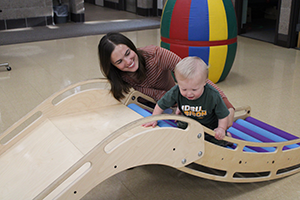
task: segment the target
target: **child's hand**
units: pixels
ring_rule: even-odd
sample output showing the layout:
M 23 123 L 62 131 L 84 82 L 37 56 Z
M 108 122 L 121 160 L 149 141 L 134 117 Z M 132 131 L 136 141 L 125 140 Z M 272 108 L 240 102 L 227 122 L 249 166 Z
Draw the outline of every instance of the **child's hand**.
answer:
M 215 130 L 214 128 L 215 134 L 215 138 L 218 140 L 223 140 L 225 136 L 225 130 L 222 128 L 216 128 Z
M 181 115 L 181 112 L 179 108 L 177 106 L 175 113 L 177 115 Z M 177 122 L 177 120 L 174 121 Z
M 176 111 L 175 112 L 176 115 L 181 115 L 181 112 L 179 108 L 177 107 Z
M 157 125 L 157 121 L 152 121 L 154 122 L 149 122 L 142 125 L 144 127 L 151 127 L 149 126 L 155 127 Z

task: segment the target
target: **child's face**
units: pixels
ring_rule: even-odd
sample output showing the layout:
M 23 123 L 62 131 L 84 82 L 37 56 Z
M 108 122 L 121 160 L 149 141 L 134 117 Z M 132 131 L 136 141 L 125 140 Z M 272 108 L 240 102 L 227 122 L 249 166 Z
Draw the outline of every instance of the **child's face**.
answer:
M 197 75 L 192 78 L 183 78 L 182 76 L 178 75 L 176 77 L 180 91 L 181 95 L 188 99 L 189 100 L 195 100 L 199 98 L 203 93 L 205 84 L 206 84 L 206 79 L 202 76 L 201 75 L 197 76 Z

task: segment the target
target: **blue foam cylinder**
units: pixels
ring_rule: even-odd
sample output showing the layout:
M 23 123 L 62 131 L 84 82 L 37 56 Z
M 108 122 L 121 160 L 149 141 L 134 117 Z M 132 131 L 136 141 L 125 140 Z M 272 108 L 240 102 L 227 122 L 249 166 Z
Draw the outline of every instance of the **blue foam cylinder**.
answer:
M 233 127 L 236 129 L 241 131 L 261 141 L 262 142 L 267 142 L 265 143 L 276 142 L 274 141 L 269 138 L 265 137 L 262 135 L 256 133 L 251 130 L 248 129 L 242 126 L 241 125 L 234 122 L 232 126 Z M 286 150 L 291 149 L 289 148 L 285 146 L 284 145 L 283 150 Z
M 238 124 L 239 124 L 244 127 L 264 136 L 271 139 L 272 140 L 276 142 L 281 142 L 288 141 L 288 140 L 284 138 L 270 132 L 266 130 L 252 124 L 244 120 L 240 119 L 239 119 L 235 122 Z M 293 145 L 287 145 L 287 147 L 292 148 L 290 149 L 299 147 L 299 145 L 295 144 L 291 144 Z
M 244 120 L 259 127 L 275 134 L 288 140 L 290 140 L 299 139 L 299 138 L 293 135 L 286 132 L 275 127 L 265 123 L 252 117 L 248 117 Z
M 147 117 L 152 115 L 152 114 L 144 109 L 143 109 L 137 105 L 132 103 L 133 104 L 129 104 L 128 107 L 134 111 L 138 113 L 144 117 Z M 160 127 L 175 127 L 173 126 L 169 123 L 166 122 L 162 120 L 158 120 L 158 124 L 156 124 Z
M 263 143 L 261 141 L 243 132 L 239 130 L 234 128 L 235 127 L 231 127 L 228 129 L 228 133 L 229 132 L 233 134 L 246 141 L 255 142 Z M 250 148 L 258 152 L 273 152 L 277 149 L 273 147 L 252 147 Z M 264 150 L 266 151 L 263 151 Z

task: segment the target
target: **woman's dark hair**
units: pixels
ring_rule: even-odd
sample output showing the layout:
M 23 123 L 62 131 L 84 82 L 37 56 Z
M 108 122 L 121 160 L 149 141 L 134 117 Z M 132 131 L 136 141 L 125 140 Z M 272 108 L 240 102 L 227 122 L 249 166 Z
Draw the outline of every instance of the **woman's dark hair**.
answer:
M 131 85 L 123 80 L 121 75 L 126 72 L 120 70 L 111 63 L 111 55 L 117 45 L 123 44 L 129 47 L 133 51 L 137 54 L 139 61 L 139 67 L 135 74 L 135 75 L 140 82 L 146 78 L 146 73 L 145 60 L 140 51 L 138 51 L 132 41 L 125 36 L 119 33 L 111 32 L 102 37 L 100 41 L 98 46 L 98 50 L 100 62 L 100 69 L 103 74 L 109 81 L 111 85 L 111 91 L 114 97 L 118 100 L 124 98 L 124 93 L 128 93 L 130 91 Z

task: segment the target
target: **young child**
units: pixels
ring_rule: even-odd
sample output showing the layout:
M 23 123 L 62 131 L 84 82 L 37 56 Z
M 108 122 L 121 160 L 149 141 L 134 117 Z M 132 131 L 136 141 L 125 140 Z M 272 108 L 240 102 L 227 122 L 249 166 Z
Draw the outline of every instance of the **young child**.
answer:
M 157 103 L 152 114 L 155 115 L 162 114 L 164 110 L 177 104 L 178 105 L 176 114 L 182 114 L 188 117 L 195 119 L 203 125 L 215 131 L 215 139 L 212 135 L 205 134 L 205 139 L 221 146 L 225 146 L 229 143 L 223 140 L 226 134 L 229 112 L 220 95 L 216 89 L 206 83 L 208 76 L 208 67 L 203 60 L 197 57 L 186 57 L 177 64 L 174 71 L 176 79 L 178 84 L 171 88 Z M 157 124 L 156 120 L 155 122 L 150 122 L 143 125 L 145 127 L 153 126 L 154 128 Z M 186 128 L 180 126 L 180 128 Z

